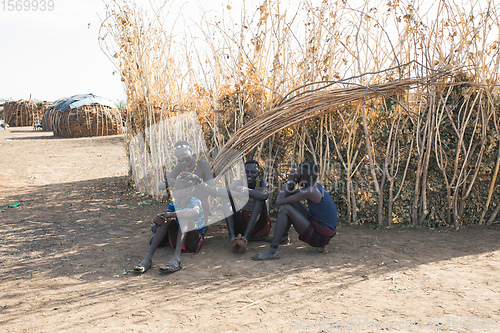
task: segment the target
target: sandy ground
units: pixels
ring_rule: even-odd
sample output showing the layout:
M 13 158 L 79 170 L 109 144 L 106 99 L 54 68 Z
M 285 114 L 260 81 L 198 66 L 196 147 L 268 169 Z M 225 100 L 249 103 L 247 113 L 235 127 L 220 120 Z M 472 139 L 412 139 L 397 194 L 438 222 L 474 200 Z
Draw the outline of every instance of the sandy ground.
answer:
M 468 227 L 458 231 L 399 228 L 372 230 L 365 226 L 341 225 L 326 254 L 320 254 L 297 239 L 297 233 L 292 233 L 292 244 L 280 247 L 281 259 L 268 262 L 253 262 L 250 257 L 268 245 L 260 242 L 250 243 L 248 252 L 242 255 L 231 253 L 225 227 L 222 223 L 210 226 L 201 253 L 181 257 L 184 269 L 172 275 L 160 275 L 158 267 L 167 262 L 173 250 L 160 247 L 155 256 L 153 269 L 141 276 L 129 272 L 147 252 L 152 217 L 166 206 L 125 186 L 128 167 L 122 138 L 118 136 L 98 138 L 64 139 L 53 137 L 51 132 L 34 132 L 30 126 L 0 131 L 0 242 L 0 330 L 4 332 L 52 332 L 57 331 L 106 332 L 110 331 L 159 332 L 248 332 L 375 332 L 384 331 L 407 332 L 500 332 L 500 227 Z

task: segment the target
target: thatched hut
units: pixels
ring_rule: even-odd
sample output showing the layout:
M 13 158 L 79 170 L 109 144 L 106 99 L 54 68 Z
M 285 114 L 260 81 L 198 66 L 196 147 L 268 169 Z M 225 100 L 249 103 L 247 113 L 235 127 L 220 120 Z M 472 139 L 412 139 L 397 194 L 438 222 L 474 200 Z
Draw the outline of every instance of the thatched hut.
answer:
M 2 99 L 0 99 L 0 120 L 4 120 L 4 105 L 6 101 Z
M 53 130 L 52 125 L 52 115 L 53 111 L 55 108 L 55 106 L 62 102 L 66 100 L 66 98 L 62 98 L 55 101 L 47 107 L 43 115 L 41 123 L 44 131 L 51 131 Z
M 121 114 L 113 102 L 98 96 L 91 94 L 85 94 L 83 95 L 76 95 L 68 98 L 62 99 L 50 106 L 45 115 L 45 121 L 51 128 L 56 136 L 67 137 L 78 137 L 101 136 L 114 135 L 123 133 L 122 119 Z
M 11 127 L 20 126 L 32 126 L 41 122 L 44 113 L 47 107 L 51 104 L 45 101 L 25 100 L 20 100 L 18 101 L 11 101 L 5 102 L 4 107 L 3 114 L 5 122 Z

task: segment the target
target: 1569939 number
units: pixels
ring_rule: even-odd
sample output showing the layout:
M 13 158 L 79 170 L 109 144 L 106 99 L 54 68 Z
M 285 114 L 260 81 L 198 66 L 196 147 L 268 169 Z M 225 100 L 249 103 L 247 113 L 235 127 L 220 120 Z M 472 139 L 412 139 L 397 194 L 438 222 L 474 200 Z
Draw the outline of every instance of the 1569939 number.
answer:
M 54 0 L 1 0 L 1 7 L 3 11 L 18 11 L 16 12 L 25 11 L 54 11 Z

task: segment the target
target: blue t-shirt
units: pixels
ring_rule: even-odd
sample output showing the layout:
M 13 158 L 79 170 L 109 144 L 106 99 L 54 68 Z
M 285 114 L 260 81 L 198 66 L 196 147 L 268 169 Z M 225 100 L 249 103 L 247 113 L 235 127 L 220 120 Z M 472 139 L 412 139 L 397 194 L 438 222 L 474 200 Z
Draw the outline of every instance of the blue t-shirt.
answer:
M 318 222 L 327 226 L 332 230 L 336 229 L 337 215 L 337 210 L 336 205 L 333 199 L 327 190 L 320 184 L 316 183 L 314 186 L 320 191 L 322 195 L 322 199 L 319 203 L 315 203 L 308 200 L 308 205 L 309 211 L 313 219 Z
M 174 200 L 169 204 L 167 208 L 167 212 L 175 212 L 175 207 L 177 206 L 179 210 L 187 208 L 194 208 L 197 204 L 200 208 L 200 212 L 194 219 L 195 224 L 195 228 L 196 230 L 197 228 L 200 233 L 204 233 L 205 231 L 205 219 L 202 204 L 200 200 L 194 197 L 191 197 L 191 199 L 188 204 L 182 207 L 179 207 L 179 201 L 178 199 Z

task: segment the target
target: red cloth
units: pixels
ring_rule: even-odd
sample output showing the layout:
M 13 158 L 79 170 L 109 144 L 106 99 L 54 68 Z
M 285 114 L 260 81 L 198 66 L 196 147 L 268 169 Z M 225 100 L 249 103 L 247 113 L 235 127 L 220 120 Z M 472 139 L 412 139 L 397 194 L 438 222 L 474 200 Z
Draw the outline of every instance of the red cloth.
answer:
M 261 229 L 257 231 L 255 230 L 255 226 L 251 233 L 250 237 L 264 237 L 269 235 L 271 230 L 271 220 L 269 216 L 267 224 Z M 243 210 L 242 209 L 242 213 L 244 221 L 244 231 L 247 228 L 251 214 L 251 211 Z
M 333 230 L 323 224 L 319 223 L 313 219 L 309 217 L 310 225 L 306 229 L 299 237 L 299 239 L 314 247 L 324 247 L 330 242 L 331 238 L 335 236 L 336 232 L 336 228 Z
M 186 239 L 182 247 L 181 252 L 182 253 L 197 253 L 201 248 L 204 242 L 204 233 L 199 232 L 198 230 L 192 230 L 191 232 L 190 230 L 186 236 Z M 199 235 L 198 244 L 197 242 L 196 248 L 193 252 L 193 250 L 187 250 L 186 247 L 186 242 L 191 240 L 188 240 L 188 237 L 191 238 L 190 236 L 196 236 L 195 234 L 190 235 L 190 233 L 198 233 Z M 171 233 L 169 232 L 168 234 L 169 242 L 172 248 L 175 250 L 175 248 L 173 244 L 176 242 L 176 238 L 174 241 L 171 237 Z M 177 235 L 174 236 L 177 237 Z

